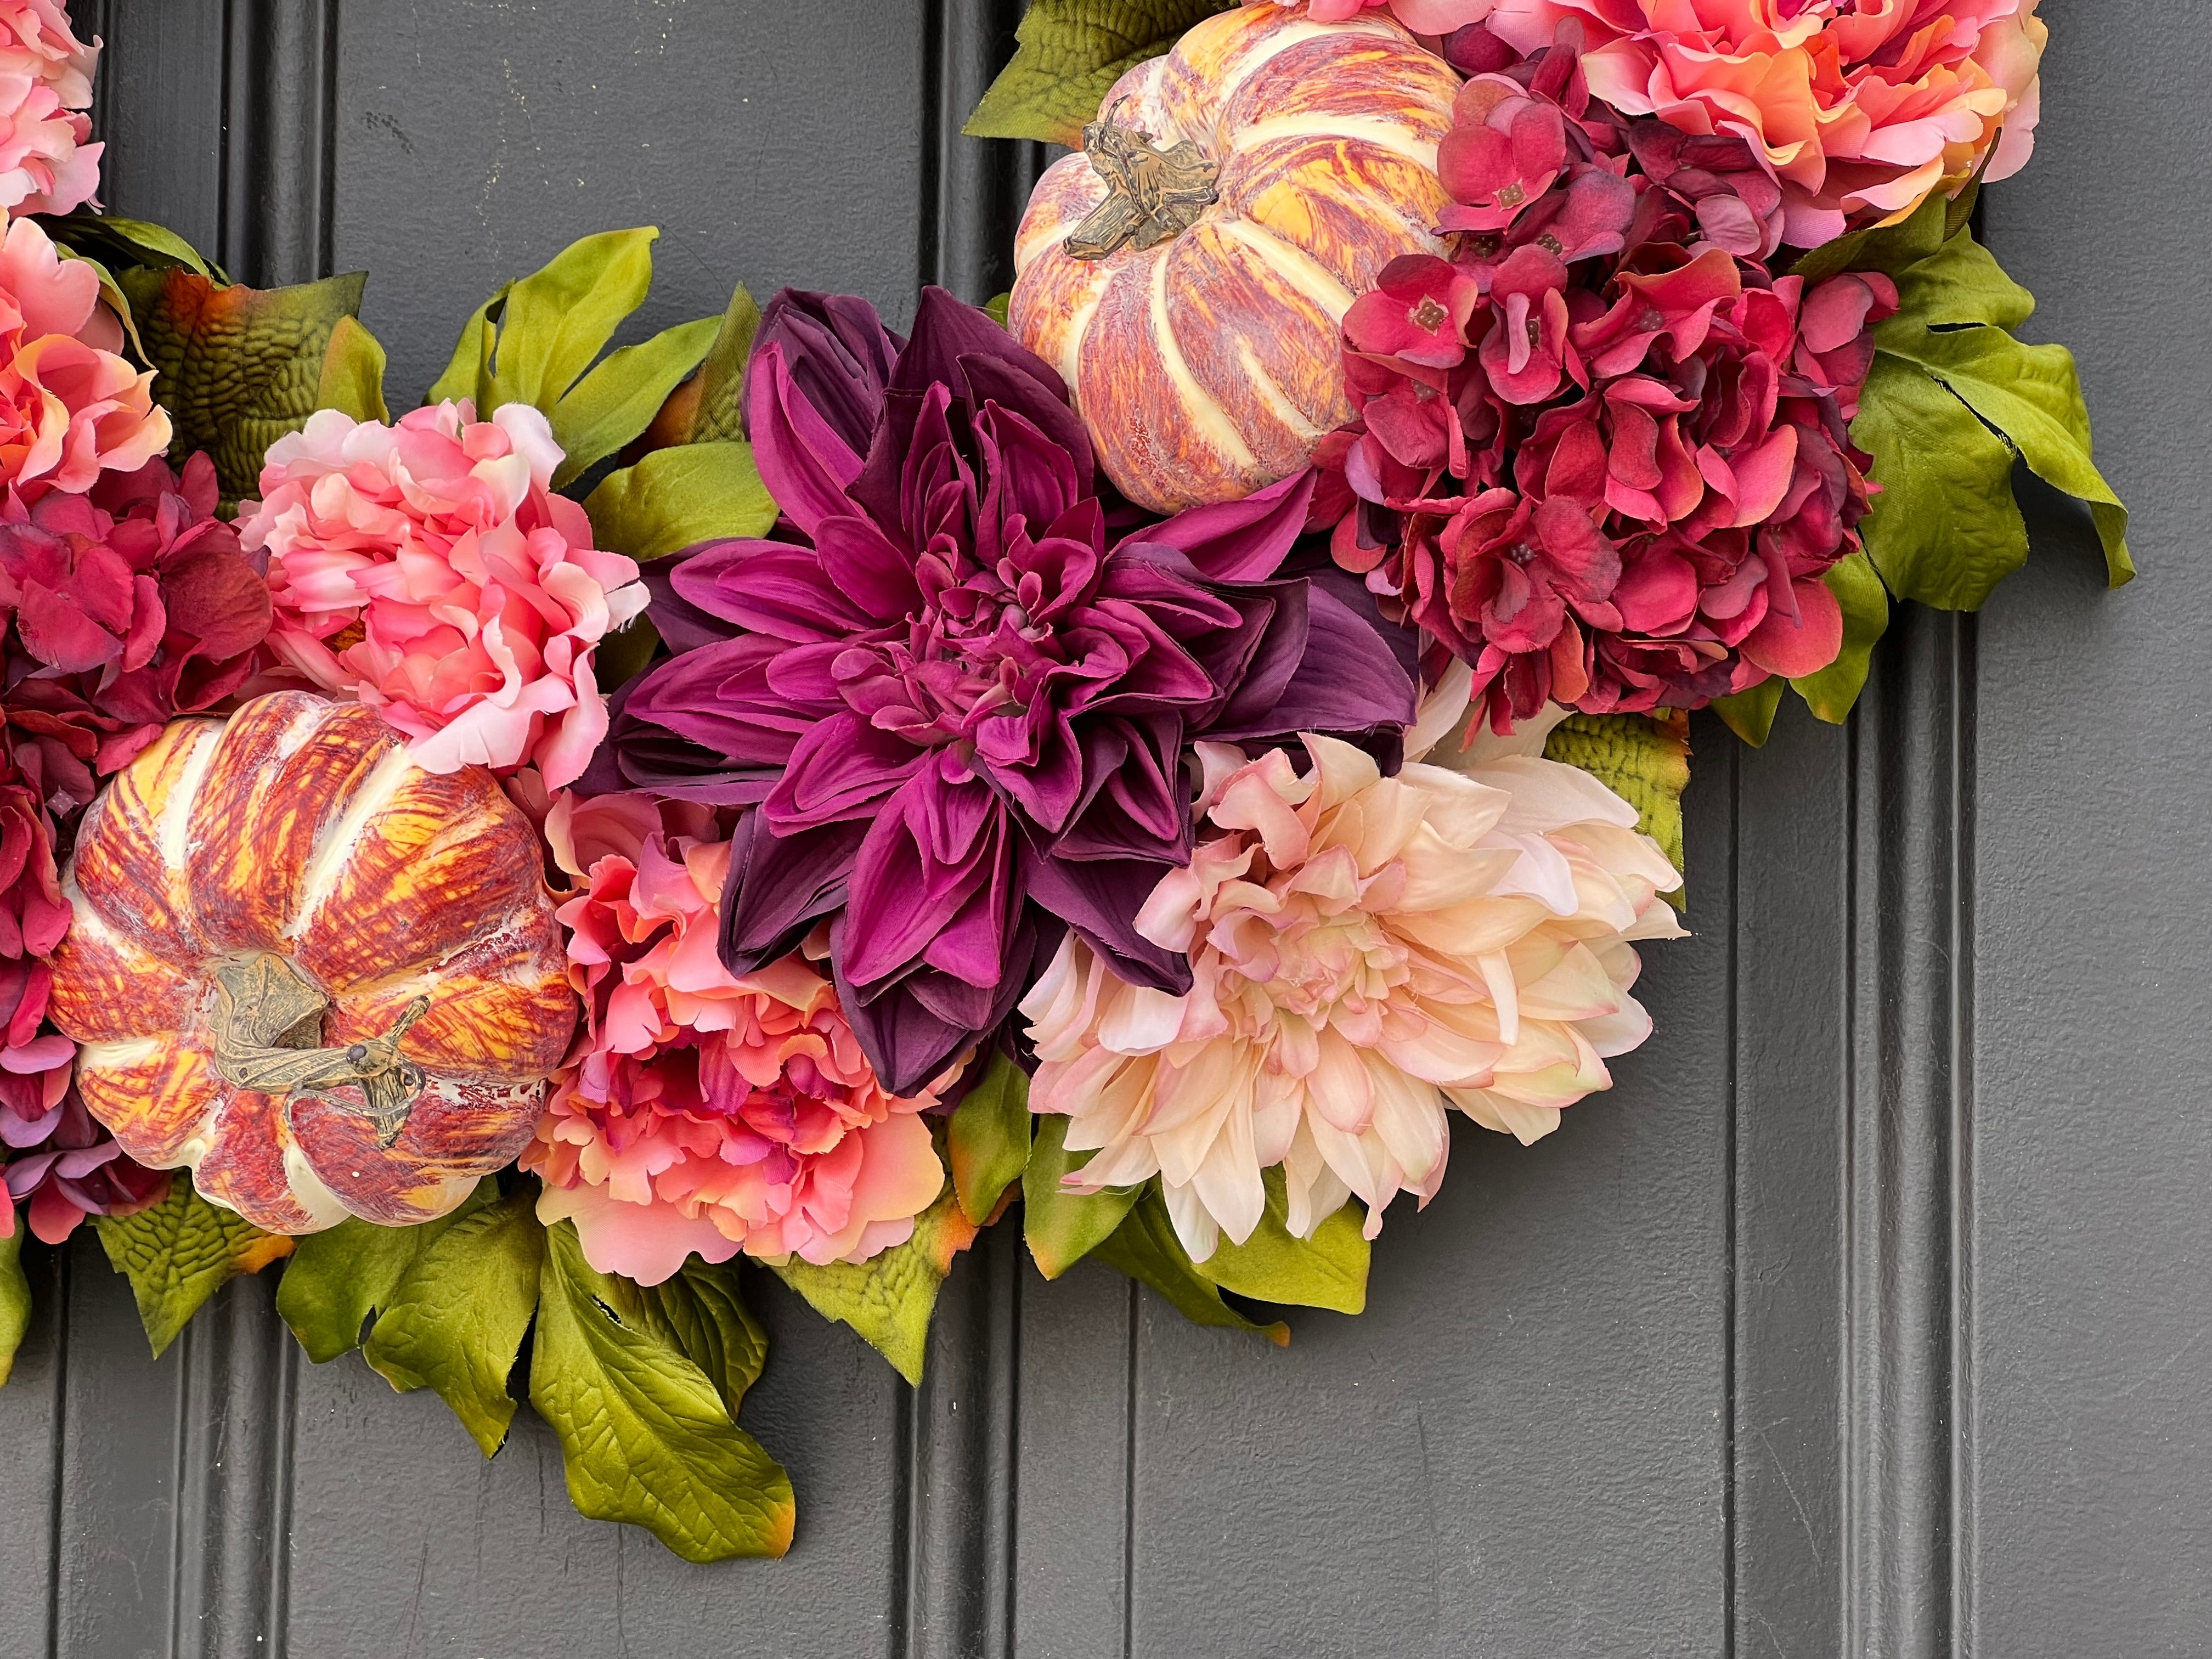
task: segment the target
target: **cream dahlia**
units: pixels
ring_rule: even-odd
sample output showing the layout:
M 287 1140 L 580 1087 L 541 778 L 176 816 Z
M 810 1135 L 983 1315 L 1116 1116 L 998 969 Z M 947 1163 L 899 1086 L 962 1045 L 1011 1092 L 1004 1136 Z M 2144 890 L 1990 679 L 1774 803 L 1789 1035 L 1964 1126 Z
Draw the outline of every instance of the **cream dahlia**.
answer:
M 1199 809 L 1215 834 L 1157 887 L 1138 924 L 1147 938 L 1190 955 L 1195 988 L 1182 997 L 1127 985 L 1073 936 L 1022 1006 L 1041 1062 L 1031 1092 L 1034 1110 L 1069 1114 L 1068 1148 L 1097 1154 L 1068 1181 L 1079 1191 L 1132 1185 L 1158 1175 L 1179 1237 L 1195 1261 L 1249 1237 L 1265 1209 L 1264 1168 L 1284 1167 L 1291 1230 L 1305 1237 L 1352 1195 L 1365 1204 L 1370 1237 L 1397 1192 L 1432 1197 L 1443 1179 L 1449 1143 L 1447 1106 L 1529 1144 L 1557 1127 L 1560 1109 L 1611 1083 L 1605 1060 L 1640 1045 L 1651 1023 L 1630 993 L 1640 964 L 1631 941 L 1682 935 L 1662 893 L 1678 880 L 1656 842 L 1635 831 L 1636 811 L 1585 773 L 1540 758 L 1540 729 L 1382 775 L 1371 757 L 1340 741 L 1309 735 L 1304 772 L 1279 750 L 1251 762 L 1229 745 L 1200 745 L 1207 773 Z M 1462 665 L 1412 735 L 1414 747 L 1461 720 L 1470 679 Z

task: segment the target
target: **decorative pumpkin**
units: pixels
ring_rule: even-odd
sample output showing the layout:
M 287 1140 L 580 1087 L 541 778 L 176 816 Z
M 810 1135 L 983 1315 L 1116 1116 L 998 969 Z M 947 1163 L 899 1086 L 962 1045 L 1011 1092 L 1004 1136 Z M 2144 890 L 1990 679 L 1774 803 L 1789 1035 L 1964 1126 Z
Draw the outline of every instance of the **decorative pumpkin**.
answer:
M 1299 8 L 1241 6 L 1197 24 L 1172 52 L 1124 75 L 1085 133 L 1085 152 L 1058 161 L 1038 183 L 1018 234 L 1009 327 L 1066 379 L 1107 473 L 1132 500 L 1160 513 L 1241 497 L 1304 467 L 1316 439 L 1350 418 L 1339 359 L 1339 321 L 1394 257 L 1442 249 L 1431 230 L 1449 203 L 1434 170 L 1460 82 L 1448 66 L 1387 18 L 1317 24 Z
M 76 1078 L 86 1105 L 131 1156 L 153 1168 L 190 1168 L 199 1193 L 273 1233 L 313 1233 L 353 1215 L 392 1225 L 444 1215 L 531 1139 L 546 1078 L 562 1060 L 577 1016 L 534 829 L 485 769 L 426 774 L 372 709 L 287 691 L 251 702 L 228 721 L 175 721 L 88 809 L 64 883 L 74 920 L 55 964 L 51 1006 L 56 1024 L 82 1044 Z

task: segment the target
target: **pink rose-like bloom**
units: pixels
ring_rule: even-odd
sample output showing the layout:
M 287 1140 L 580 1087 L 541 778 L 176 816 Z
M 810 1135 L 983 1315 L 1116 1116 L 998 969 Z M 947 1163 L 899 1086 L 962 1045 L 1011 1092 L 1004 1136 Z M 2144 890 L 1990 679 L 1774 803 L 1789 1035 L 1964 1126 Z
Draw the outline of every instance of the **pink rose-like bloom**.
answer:
M 0 0 L 0 207 L 16 213 L 68 213 L 92 199 L 97 191 L 102 144 L 88 143 L 92 79 L 100 46 L 88 46 L 75 38 L 61 0 Z
M 1448 1106 L 1529 1144 L 1557 1127 L 1560 1109 L 1611 1082 L 1604 1060 L 1641 1044 L 1651 1022 L 1629 993 L 1640 965 L 1631 940 L 1681 935 L 1662 892 L 1679 879 L 1628 805 L 1586 774 L 1498 743 L 1449 757 L 1466 770 L 1417 763 L 1384 778 L 1370 756 L 1342 742 L 1310 735 L 1304 774 L 1279 750 L 1251 762 L 1228 745 L 1200 744 L 1207 775 L 1200 808 L 1217 834 L 1158 885 L 1138 924 L 1148 938 L 1190 955 L 1195 987 L 1181 998 L 1126 983 L 1072 936 L 1022 1006 L 1041 1062 L 1031 1091 L 1033 1109 L 1071 1115 L 1066 1146 L 1096 1154 L 1066 1184 L 1085 1192 L 1160 1178 L 1177 1236 L 1195 1261 L 1250 1236 L 1265 1210 L 1264 1169 L 1284 1167 L 1289 1228 L 1304 1237 L 1355 1194 L 1375 1237 L 1389 1200 L 1407 1189 L 1426 1202 L 1442 1183 L 1449 1144 Z M 1472 676 L 1460 665 L 1448 680 L 1456 712 L 1466 708 Z
M 1498 0 L 1486 25 L 1495 35 L 1524 54 L 1553 44 L 1563 24 L 1579 25 L 1590 93 L 1629 116 L 1654 115 L 1688 134 L 1743 138 L 1783 187 L 1790 244 L 1814 247 L 1842 234 L 1854 216 L 1902 215 L 1937 189 L 1966 179 L 1994 144 L 1989 179 L 2008 178 L 2028 161 L 2039 111 L 2039 65 L 2048 33 L 2029 0 Z
M 1328 22 L 1347 21 L 1361 17 L 1369 9 L 1387 9 L 1409 30 L 1420 34 L 1442 35 L 1487 17 L 1497 0 L 1246 0 L 1247 3 L 1307 4 L 1309 15 L 1314 21 Z
M 563 458 L 544 414 L 527 404 L 506 404 L 483 422 L 467 401 L 416 409 L 393 425 L 360 422 L 328 410 L 270 446 L 260 479 L 262 500 L 241 503 L 239 527 L 246 550 L 265 552 L 276 615 L 270 641 L 287 663 L 325 690 L 357 698 L 410 738 L 410 756 L 428 771 L 449 772 L 473 763 L 506 770 L 532 762 L 555 788 L 579 777 L 607 730 L 607 712 L 592 670 L 596 644 L 642 611 L 648 597 L 633 560 L 595 549 L 584 509 L 551 491 L 551 477 Z
M 564 794 L 548 816 L 544 831 L 560 866 L 585 884 L 558 912 L 569 929 L 570 976 L 586 1007 L 586 1024 L 521 1165 L 544 1180 L 538 1212 L 546 1224 L 573 1219 L 590 1263 L 650 1285 L 671 1277 L 694 1251 L 708 1261 L 796 1255 L 813 1263 L 863 1261 L 912 1237 L 915 1217 L 939 1197 L 945 1175 L 922 1112 L 936 1103 L 934 1093 L 898 1099 L 879 1087 L 841 1010 L 834 987 L 799 956 L 785 958 L 739 981 L 723 968 L 716 947 L 720 901 L 732 854 L 709 810 L 623 794 L 581 801 Z

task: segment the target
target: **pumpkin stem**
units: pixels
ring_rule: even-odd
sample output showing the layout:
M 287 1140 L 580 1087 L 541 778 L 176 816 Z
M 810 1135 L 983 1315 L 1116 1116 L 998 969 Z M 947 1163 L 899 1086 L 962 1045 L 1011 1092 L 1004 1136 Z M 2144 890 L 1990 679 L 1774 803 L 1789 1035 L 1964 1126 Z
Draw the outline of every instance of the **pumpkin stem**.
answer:
M 1216 168 L 1188 139 L 1164 149 L 1156 147 L 1150 133 L 1116 122 L 1123 100 L 1084 129 L 1084 149 L 1096 173 L 1109 187 L 1106 198 L 1064 241 L 1068 255 L 1080 260 L 1100 260 L 1128 246 L 1142 252 L 1179 235 L 1196 223 L 1205 208 L 1217 202 Z
M 316 1047 L 329 1001 L 289 959 L 271 952 L 253 952 L 216 969 L 217 1002 L 211 1022 L 216 1070 L 237 1088 L 283 1097 L 286 1105 L 301 1098 L 319 1097 L 335 1109 L 373 1121 L 380 1148 L 394 1145 L 426 1081 L 422 1070 L 398 1054 L 398 1040 L 429 1008 L 428 998 L 416 998 L 384 1035 L 341 1048 Z M 357 1091 L 359 1103 L 333 1091 Z

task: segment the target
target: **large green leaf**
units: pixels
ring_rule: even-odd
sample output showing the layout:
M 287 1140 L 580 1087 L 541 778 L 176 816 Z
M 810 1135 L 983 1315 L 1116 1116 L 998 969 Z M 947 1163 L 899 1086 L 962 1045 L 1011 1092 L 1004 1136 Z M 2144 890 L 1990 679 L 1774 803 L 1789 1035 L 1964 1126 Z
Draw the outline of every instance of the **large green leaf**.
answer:
M 1802 256 L 1792 267 L 1792 273 L 1802 276 L 1809 286 L 1848 270 L 1878 271 L 1894 276 L 1936 252 L 1957 227 L 1952 223 L 1953 205 L 1938 192 L 1929 195 L 1914 212 L 1901 221 L 1848 234 Z
M 696 443 L 653 451 L 629 467 L 611 472 L 584 502 L 599 547 L 641 560 L 657 559 L 705 540 L 763 536 L 775 524 L 778 510 L 755 465 L 750 445 L 733 441 Z
M 1545 757 L 1589 772 L 1638 811 L 1638 829 L 1655 838 L 1679 872 L 1686 868 L 1681 796 L 1690 780 L 1690 748 L 1686 719 L 1680 716 L 1632 714 L 1577 715 L 1562 721 L 1546 738 Z
M 4 1385 L 11 1376 L 15 1358 L 29 1326 L 33 1308 L 32 1291 L 21 1261 L 21 1251 L 27 1230 L 25 1218 L 18 1212 L 11 1232 L 0 1239 L 0 1385 Z
M 254 493 L 266 448 L 279 437 L 301 427 L 318 407 L 330 345 L 340 319 L 357 315 L 366 277 L 360 272 L 301 286 L 266 290 L 218 284 L 211 278 L 180 266 L 166 270 L 140 269 L 118 274 L 151 363 L 158 372 L 155 392 L 176 428 L 171 454 L 180 459 L 204 449 L 215 459 L 222 496 L 228 502 Z
M 2028 556 L 2027 532 L 2011 487 L 2014 452 L 1953 392 L 1918 368 L 1892 355 L 1877 353 L 1853 429 L 1854 441 L 1875 457 L 1873 477 L 1882 488 L 1861 529 L 1871 562 L 1893 593 L 1942 609 L 1978 609 L 1998 583 L 2021 568 Z
M 1877 328 L 1878 343 L 1881 333 L 1909 336 L 1930 329 L 1984 325 L 2011 330 L 2030 319 L 2037 306 L 2032 293 L 2005 273 L 1994 257 L 1967 232 L 1960 233 L 1941 245 L 1935 252 L 1895 275 L 1900 304 L 1896 316 Z
M 424 1249 L 459 1220 L 498 1199 L 497 1182 L 488 1176 L 452 1214 L 414 1226 L 386 1227 L 351 1217 L 329 1230 L 299 1239 L 277 1288 L 276 1309 L 313 1362 L 325 1364 L 359 1346 L 368 1322 L 390 1304 L 403 1278 Z
M 1024 1173 L 1024 1240 L 1042 1277 L 1055 1279 L 1116 1232 L 1136 1202 L 1141 1189 L 1109 1190 L 1090 1194 L 1069 1191 L 1062 1184 L 1062 1178 L 1087 1162 L 1088 1154 L 1070 1154 L 1064 1145 L 1070 1119 L 1062 1114 L 1040 1114 L 1031 1153 Z
M 939 1290 L 956 1256 L 973 1242 L 978 1228 L 963 1215 L 954 1194 L 948 1191 L 916 1220 L 913 1238 L 862 1263 L 811 1264 L 793 1256 L 773 1269 L 823 1316 L 846 1323 L 874 1346 L 908 1383 L 918 1383 L 923 1372 L 928 1325 Z
M 1713 700 L 1711 708 L 1743 741 L 1754 747 L 1762 746 L 1770 735 L 1786 686 L 1778 679 L 1767 679 L 1741 693 Z
M 1033 1120 L 1028 1106 L 1028 1078 L 1007 1055 L 995 1048 L 991 1051 L 988 1068 L 950 1118 L 947 1136 L 948 1160 L 959 1203 L 969 1220 L 980 1227 L 988 1222 L 1007 1188 L 1021 1178 L 1030 1153 Z
M 235 1212 L 209 1204 L 181 1174 L 173 1178 L 168 1195 L 159 1204 L 128 1217 L 96 1217 L 95 1227 L 114 1271 L 127 1275 L 154 1356 L 163 1353 L 190 1319 L 216 1291 L 237 1274 L 255 1273 L 293 1251 L 293 1239 L 264 1233 Z
M 362 1347 L 368 1363 L 402 1393 L 428 1386 L 437 1391 L 489 1457 L 503 1444 L 517 1406 L 506 1386 L 538 1300 L 545 1232 L 535 1216 L 535 1183 L 526 1183 L 507 1197 L 461 1218 L 422 1249 L 406 1269 Z
M 547 1229 L 538 1326 L 531 1374 L 531 1401 L 561 1439 L 570 1500 L 586 1516 L 647 1526 L 676 1554 L 696 1562 L 784 1555 L 794 1534 L 795 1506 L 787 1474 L 732 1418 L 721 1386 L 673 1339 L 666 1313 L 629 1280 L 597 1272 L 586 1261 L 572 1223 Z
M 149 266 L 156 269 L 179 267 L 225 282 L 222 271 L 203 257 L 185 239 L 160 224 L 81 210 L 66 216 L 39 216 L 38 221 L 56 243 L 83 257 L 96 258 L 112 270 Z
M 550 415 L 607 346 L 624 319 L 644 303 L 653 274 L 651 249 L 659 233 L 656 228 L 643 227 L 588 235 L 564 249 L 543 268 L 508 287 L 496 318 L 490 382 L 479 397 L 480 414 L 512 401 L 532 404 Z
M 746 435 L 741 394 L 744 374 L 761 319 L 760 307 L 742 283 L 734 291 L 696 380 L 697 398 L 682 435 L 686 443 L 739 441 Z
M 1317 1307 L 1354 1316 L 1364 1310 L 1370 1246 L 1364 1233 L 1364 1211 L 1356 1203 L 1347 1204 L 1322 1222 L 1310 1240 L 1299 1238 L 1288 1230 L 1285 1176 L 1279 1166 L 1266 1170 L 1267 1205 L 1261 1224 L 1242 1245 L 1224 1237 L 1209 1260 L 1195 1265 L 1197 1273 L 1217 1285 L 1252 1299 L 1281 1304 Z
M 720 327 L 720 319 L 705 319 L 673 327 L 639 344 L 614 350 L 592 369 L 556 404 L 552 418 L 554 435 L 566 453 L 554 477 L 555 486 L 562 487 L 644 432 L 677 386 L 700 368 Z
M 1170 50 L 1184 32 L 1209 15 L 1230 9 L 1236 0 L 1032 0 L 1017 30 L 1018 50 L 981 100 L 963 131 L 970 137 L 1030 139 L 1079 146 L 1084 125 L 1096 118 L 1107 93 L 1127 70 Z
M 1157 1290 L 1193 1322 L 1263 1334 L 1279 1346 L 1287 1346 L 1291 1333 L 1280 1321 L 1262 1326 L 1249 1319 L 1222 1299 L 1219 1285 L 1205 1276 L 1192 1262 L 1175 1233 L 1167 1209 L 1156 1184 L 1147 1188 L 1115 1233 L 1094 1251 L 1096 1258 Z
M 319 381 L 317 408 L 338 410 L 357 422 L 384 423 L 391 419 L 382 388 L 388 358 L 380 343 L 356 317 L 339 318 L 333 329 Z
M 424 402 L 428 404 L 466 399 L 477 404 L 479 415 L 489 412 L 483 400 L 492 394 L 491 364 L 496 331 L 493 321 L 514 285 L 504 284 L 473 312 L 463 327 L 447 365 L 426 394 Z
M 1890 609 L 1887 592 L 1863 550 L 1855 551 L 1826 573 L 1824 580 L 1838 602 L 1844 618 L 1844 642 L 1837 660 L 1827 668 L 1790 682 L 1817 718 L 1832 724 L 1843 724 L 1861 693 L 1869 673 L 1873 648 L 1887 629 Z
M 708 1376 L 733 1419 L 744 1396 L 763 1372 L 767 1353 L 767 1334 L 741 1299 L 736 1264 L 705 1264 L 695 1254 L 672 1278 L 641 1293 L 641 1305 L 652 1326 L 676 1345 Z

